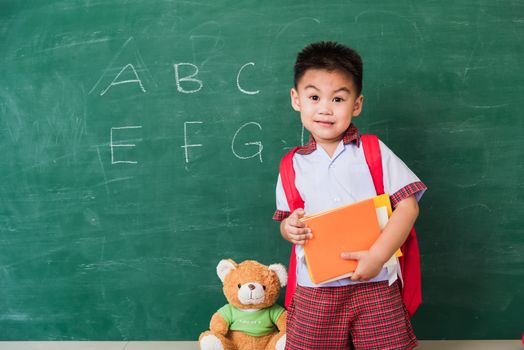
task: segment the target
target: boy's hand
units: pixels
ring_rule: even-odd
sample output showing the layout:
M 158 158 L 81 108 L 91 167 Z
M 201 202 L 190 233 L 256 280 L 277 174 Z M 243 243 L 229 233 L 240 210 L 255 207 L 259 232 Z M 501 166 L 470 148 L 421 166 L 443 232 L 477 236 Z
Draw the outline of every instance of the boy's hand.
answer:
M 367 281 L 375 277 L 379 274 L 383 267 L 384 263 L 376 256 L 372 254 L 368 251 L 360 251 L 356 252 L 341 252 L 341 258 L 347 260 L 357 260 L 358 264 L 356 269 L 352 275 L 351 278 L 352 281 Z
M 312 238 L 311 229 L 307 228 L 305 223 L 301 222 L 299 219 L 303 217 L 305 213 L 303 209 L 299 208 L 294 211 L 289 217 L 282 221 L 281 228 L 281 233 L 284 239 L 294 244 L 300 245 L 304 245 L 307 241 L 307 240 Z

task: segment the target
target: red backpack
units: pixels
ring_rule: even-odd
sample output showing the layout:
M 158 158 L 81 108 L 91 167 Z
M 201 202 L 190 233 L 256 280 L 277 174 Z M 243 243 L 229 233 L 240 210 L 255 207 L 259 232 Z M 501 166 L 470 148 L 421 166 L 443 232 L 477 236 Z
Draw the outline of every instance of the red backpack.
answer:
M 420 262 L 420 254 L 415 229 L 412 228 L 408 237 L 401 248 L 403 256 L 399 258 L 400 266 L 403 278 L 402 297 L 411 317 L 422 302 Z M 361 140 L 365 156 L 373 181 L 377 195 L 384 194 L 383 175 L 380 148 L 377 135 L 361 135 Z M 280 165 L 280 174 L 282 183 L 290 211 L 292 212 L 298 208 L 304 208 L 304 202 L 295 186 L 295 172 L 293 166 L 293 157 L 295 153 L 300 147 L 295 147 L 282 158 Z M 285 305 L 288 309 L 296 286 L 296 265 L 295 246 L 292 247 L 289 268 L 288 283 L 286 288 Z

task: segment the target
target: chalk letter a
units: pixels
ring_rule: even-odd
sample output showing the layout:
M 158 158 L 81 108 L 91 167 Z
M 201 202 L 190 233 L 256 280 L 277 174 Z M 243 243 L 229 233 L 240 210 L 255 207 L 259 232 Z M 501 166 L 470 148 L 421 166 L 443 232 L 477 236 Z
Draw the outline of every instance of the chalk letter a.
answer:
M 124 66 L 113 80 L 100 94 L 100 96 L 102 96 L 107 93 L 108 90 L 112 87 L 118 85 L 130 83 L 138 83 L 141 90 L 141 91 L 145 93 L 146 91 L 133 65 L 129 63 L 125 67 Z M 136 79 L 121 80 L 119 81 L 118 79 L 120 76 L 128 67 L 131 69 L 134 74 L 136 78 Z

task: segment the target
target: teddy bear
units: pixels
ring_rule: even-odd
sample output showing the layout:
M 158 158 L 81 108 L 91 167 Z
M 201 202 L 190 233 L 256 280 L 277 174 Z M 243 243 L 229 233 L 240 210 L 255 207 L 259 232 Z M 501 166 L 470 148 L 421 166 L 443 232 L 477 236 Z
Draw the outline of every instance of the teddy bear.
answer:
M 210 323 L 210 330 L 203 332 L 199 338 L 199 345 L 201 350 L 284 350 L 286 339 L 286 325 L 287 311 L 281 306 L 276 303 L 281 287 L 285 287 L 287 283 L 287 275 L 286 268 L 280 264 L 272 264 L 267 266 L 253 260 L 247 260 L 238 264 L 229 258 L 220 261 L 216 268 L 218 276 L 223 284 L 223 291 L 228 303 L 213 314 Z

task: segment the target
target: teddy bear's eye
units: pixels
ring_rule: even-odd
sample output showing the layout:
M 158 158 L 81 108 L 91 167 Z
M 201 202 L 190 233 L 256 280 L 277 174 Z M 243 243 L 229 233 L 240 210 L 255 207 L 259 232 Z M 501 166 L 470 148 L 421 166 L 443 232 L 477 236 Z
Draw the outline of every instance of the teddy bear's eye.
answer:
M 266 290 L 266 286 L 263 286 L 263 290 Z
M 238 284 L 238 288 L 240 289 L 241 288 L 241 284 Z

